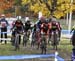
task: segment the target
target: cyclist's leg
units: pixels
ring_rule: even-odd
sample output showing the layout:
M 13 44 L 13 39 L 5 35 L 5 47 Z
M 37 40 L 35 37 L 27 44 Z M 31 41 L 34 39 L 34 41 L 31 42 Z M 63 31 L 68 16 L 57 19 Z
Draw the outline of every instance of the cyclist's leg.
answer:
M 44 54 L 46 54 L 46 46 L 44 49 Z
M 50 44 L 51 38 L 51 30 L 49 30 L 48 40 L 48 44 Z
M 58 33 L 59 35 L 59 40 L 60 42 L 61 35 L 61 31 L 60 29 Z
M 19 44 L 21 44 L 21 35 L 19 35 Z
M 24 37 L 24 46 L 27 46 L 27 39 L 28 41 L 26 34 Z
M 7 38 L 7 33 L 5 33 L 5 38 Z M 5 40 L 5 44 L 7 44 L 7 40 Z
M 3 33 L 2 32 L 4 32 L 4 29 L 2 27 L 1 30 L 1 44 L 3 42 L 2 37 L 3 39 Z
M 44 54 L 46 54 L 47 43 L 46 39 L 47 41 L 47 35 L 45 36 L 44 47 Z
M 45 53 L 44 52 L 44 48 L 42 46 L 41 48 L 41 54 Z
M 35 39 L 35 32 L 33 30 L 32 36 L 31 47 L 34 47 L 35 41 L 36 37 Z
M 3 33 L 1 33 L 1 38 L 3 38 Z M 4 40 L 1 40 L 1 44 L 2 42 Z
M 24 43 L 25 39 L 24 38 L 25 34 L 23 37 L 23 43 L 22 43 L 24 47 L 25 41 Z
M 5 32 L 7 32 L 7 28 L 5 26 L 4 31 Z M 6 39 L 7 39 L 7 33 L 4 34 Z M 7 40 L 5 40 L 5 45 L 7 42 Z
M 58 41 L 57 37 L 58 38 L 57 34 L 58 36 L 58 31 L 56 31 L 58 30 L 54 31 L 54 41 L 56 51 L 57 49 Z

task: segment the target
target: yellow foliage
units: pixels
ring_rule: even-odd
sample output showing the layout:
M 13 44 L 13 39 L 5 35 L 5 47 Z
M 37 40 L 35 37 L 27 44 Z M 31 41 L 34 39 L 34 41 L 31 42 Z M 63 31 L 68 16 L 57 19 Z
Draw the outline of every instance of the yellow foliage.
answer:
M 38 13 L 40 10 L 43 14 L 43 15 L 47 17 L 50 16 L 51 13 L 48 9 L 44 1 L 42 0 L 41 0 L 42 2 L 42 3 L 38 0 L 32 0 L 33 1 L 33 2 L 31 2 L 31 0 L 27 0 L 22 0 L 22 4 L 24 5 L 28 3 L 29 3 L 31 4 L 29 8 L 30 10 L 36 12 L 34 13 Z M 75 4 L 72 5 L 73 8 L 71 8 L 70 4 L 71 0 L 57 0 L 57 4 L 60 5 L 55 8 L 57 8 L 55 12 L 54 10 L 54 16 L 56 16 L 56 18 L 59 18 L 63 16 L 67 13 L 68 13 L 73 10 L 75 10 Z M 53 0 L 47 0 L 48 6 L 49 4 L 51 8 L 51 1 Z M 32 5 L 31 3 L 33 3 L 34 2 L 34 4 Z
M 30 2 L 30 0 L 22 0 L 22 5 L 24 5 Z
M 57 0 L 57 4 L 60 4 L 65 1 L 63 0 Z
M 60 4 L 64 2 L 66 3 L 70 3 L 71 0 L 57 0 L 57 4 Z
M 35 4 L 33 5 L 35 6 L 31 6 L 30 9 L 36 13 L 38 13 L 40 9 L 40 7 L 37 3 Z
M 67 3 L 70 3 L 72 1 L 70 0 L 63 0 Z
M 61 10 L 65 10 L 65 5 L 63 3 L 60 8 Z
M 59 19 L 60 18 L 65 15 L 64 14 L 62 11 L 57 11 L 57 9 L 54 13 L 54 16 Z
M 75 12 L 75 5 L 72 6 L 72 7 Z
M 5 9 L 6 10 L 10 8 L 14 6 L 13 5 L 14 1 L 12 0 L 6 1 L 8 0 L 0 0 L 0 13 L 3 13 Z
M 66 3 L 65 6 L 66 9 L 70 8 L 70 4 Z
M 48 0 L 48 4 L 51 5 L 51 0 Z

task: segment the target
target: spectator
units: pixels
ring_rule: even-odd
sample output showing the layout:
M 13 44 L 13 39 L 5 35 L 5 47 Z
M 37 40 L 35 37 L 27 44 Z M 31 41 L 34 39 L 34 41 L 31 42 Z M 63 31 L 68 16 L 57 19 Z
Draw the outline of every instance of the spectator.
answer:
M 0 22 L 1 26 L 1 32 L 7 32 L 7 26 L 9 25 L 6 19 L 5 20 L 5 15 L 3 14 L 2 13 Z M 7 33 L 4 33 L 5 37 L 6 38 L 7 38 Z M 1 33 L 1 38 L 3 38 L 3 33 Z M 7 42 L 5 39 L 5 45 Z M 1 40 L 1 44 L 2 42 L 4 40 Z

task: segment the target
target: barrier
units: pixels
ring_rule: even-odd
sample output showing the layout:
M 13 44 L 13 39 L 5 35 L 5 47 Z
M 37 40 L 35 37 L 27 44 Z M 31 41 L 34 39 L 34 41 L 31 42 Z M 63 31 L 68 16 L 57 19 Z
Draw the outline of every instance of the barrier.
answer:
M 62 30 L 61 33 L 61 37 L 65 37 L 70 39 L 73 33 L 71 33 L 71 35 L 69 30 Z M 11 36 L 12 32 L 0 32 L 0 34 L 3 33 L 3 34 L 6 33 Z M 4 38 L 0 38 L 0 40 L 12 40 L 10 38 L 6 39 Z
M 2 33 L 5 34 L 3 33 L 11 34 L 13 32 L 0 32 L 0 34 Z
M 70 31 L 68 30 L 62 30 L 61 33 L 64 34 L 70 34 Z M 11 32 L 0 32 L 1 33 L 13 33 Z M 9 30 L 10 30 L 10 29 L 9 28 Z M 72 33 L 71 32 L 71 34 L 72 34 Z
M 15 60 L 24 59 L 28 59 L 41 58 L 47 58 L 54 57 L 56 55 L 54 54 L 48 54 L 44 55 L 38 54 L 39 55 L 34 54 L 36 55 L 18 55 L 6 56 L 0 56 L 0 60 Z M 64 59 L 58 56 L 56 57 L 58 60 L 59 61 L 64 61 Z
M 0 38 L 0 40 L 11 40 L 11 38 Z
M 61 30 L 61 33 L 64 34 L 70 34 L 70 30 Z M 71 34 L 72 34 L 72 33 L 71 32 Z

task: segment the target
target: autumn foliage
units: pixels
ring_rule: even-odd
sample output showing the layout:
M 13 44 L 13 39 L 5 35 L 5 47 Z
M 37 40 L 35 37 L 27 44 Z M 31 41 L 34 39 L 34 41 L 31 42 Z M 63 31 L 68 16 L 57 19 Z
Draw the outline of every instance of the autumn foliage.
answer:
M 38 13 L 40 10 L 43 14 L 43 15 L 47 17 L 50 16 L 51 12 L 50 10 L 52 6 L 52 1 L 56 1 L 54 0 L 22 0 L 22 5 L 27 5 L 28 3 L 29 7 L 29 10 L 33 11 L 34 13 Z M 70 13 L 70 11 L 75 11 L 75 0 L 74 1 L 71 5 L 71 0 L 57 0 L 57 2 L 54 2 L 57 4 L 55 8 L 57 9 L 53 12 L 54 16 L 57 16 L 55 17 L 60 18 L 64 16 L 68 13 Z M 72 7 L 72 8 L 71 9 L 71 7 Z
M 5 12 L 3 11 L 6 10 L 12 7 L 14 2 L 13 0 L 0 0 L 0 13 L 1 13 Z

